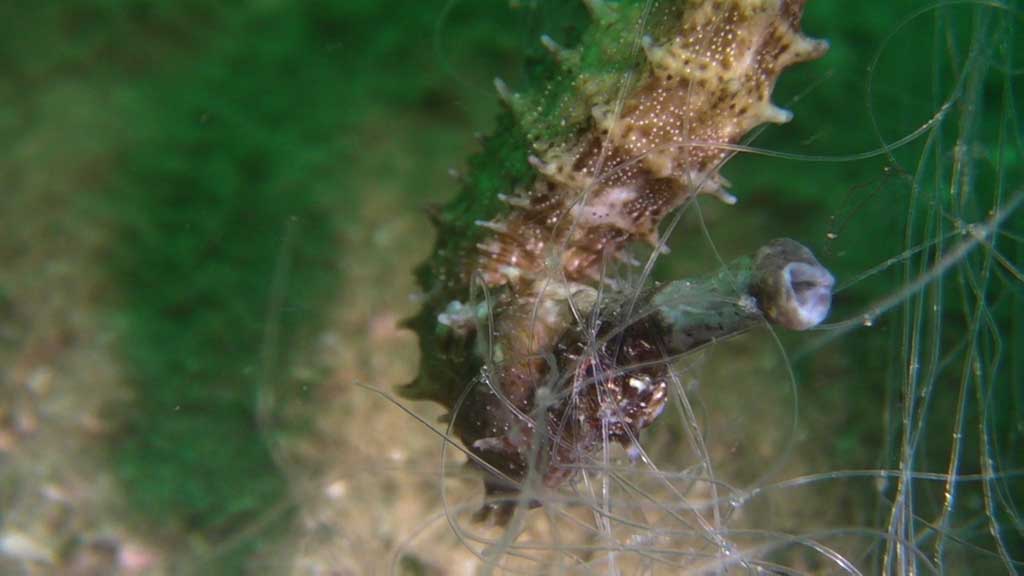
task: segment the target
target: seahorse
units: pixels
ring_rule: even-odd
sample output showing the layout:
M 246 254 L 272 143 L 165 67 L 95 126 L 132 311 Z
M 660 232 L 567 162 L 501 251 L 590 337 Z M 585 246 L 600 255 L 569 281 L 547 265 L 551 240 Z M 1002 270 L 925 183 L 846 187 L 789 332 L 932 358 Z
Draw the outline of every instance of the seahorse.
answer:
M 805 0 L 583 0 L 592 20 L 574 48 L 563 47 L 547 36 L 541 38 L 556 65 L 541 90 L 517 94 L 498 79 L 495 87 L 506 108 L 480 153 L 471 159 L 466 183 L 453 201 L 433 214 L 439 237 L 433 255 L 416 271 L 425 300 L 421 312 L 406 322 L 420 337 L 421 365 L 419 377 L 401 390 L 407 398 L 434 400 L 449 408 L 452 428 L 484 473 L 488 496 L 515 495 L 532 469 L 548 489 L 565 483 L 606 439 L 634 449 L 638 432 L 657 418 L 667 399 L 670 358 L 766 321 L 799 331 L 819 323 L 828 311 L 833 278 L 808 250 L 793 240 L 770 241 L 758 253 L 709 278 L 677 281 L 637 293 L 614 277 L 615 262 L 628 259 L 630 246 L 646 243 L 656 251 L 664 249 L 657 233 L 664 217 L 699 194 L 712 194 L 730 205 L 736 202 L 719 170 L 746 134 L 763 123 L 786 123 L 793 115 L 769 100 L 777 79 L 784 68 L 824 56 L 829 43 L 802 35 L 800 24 Z M 498 507 L 500 523 L 510 510 L 507 504 L 484 506 L 482 518 Z

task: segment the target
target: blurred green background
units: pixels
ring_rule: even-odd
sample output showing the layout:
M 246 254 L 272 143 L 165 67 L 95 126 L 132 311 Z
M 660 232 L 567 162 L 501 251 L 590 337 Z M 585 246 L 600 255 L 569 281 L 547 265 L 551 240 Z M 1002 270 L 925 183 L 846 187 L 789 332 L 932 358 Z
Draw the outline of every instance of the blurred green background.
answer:
M 536 1 L 278 1 L 9 0 L 0 6 L 0 317 L 4 347 L 18 350 L 38 324 L 18 308 L 61 295 L 49 282 L 64 282 L 53 266 L 85 267 L 97 280 L 78 302 L 63 298 L 54 307 L 93 310 L 107 329 L 129 393 L 105 404 L 100 414 L 109 427 L 95 456 L 114 476 L 124 495 L 122 513 L 144 531 L 189 535 L 181 557 L 197 558 L 202 574 L 243 574 L 255 554 L 289 527 L 288 467 L 273 456 L 277 437 L 303 434 L 311 407 L 292 413 L 280 406 L 310 391 L 279 386 L 297 353 L 314 345 L 338 293 L 371 288 L 353 283 L 352 254 L 362 250 L 360 209 L 376 194 L 400 194 L 402 209 L 417 213 L 452 196 L 458 186 L 444 175 L 474 149 L 473 131 L 489 131 L 498 110 L 490 79 L 500 75 L 514 87 L 535 83 L 541 32 L 563 39 L 578 35 L 580 8 Z M 847 3 L 818 0 L 809 6 L 804 29 L 833 43 L 828 57 L 785 74 L 774 100 L 797 113 L 792 125 L 769 128 L 751 145 L 807 158 L 742 155 L 725 170 L 742 202 L 733 209 L 702 203 L 702 216 L 719 251 L 728 258 L 748 252 L 770 237 L 790 235 L 812 246 L 842 283 L 892 257 L 905 257 L 840 294 L 834 318 L 849 318 L 907 284 L 941 257 L 931 248 L 908 254 L 908 248 L 960 240 L 953 230 L 986 218 L 1020 190 L 1022 162 L 1016 91 L 1024 55 L 1014 19 L 988 5 L 950 5 L 905 20 L 930 4 L 915 1 Z M 856 331 L 824 344 L 789 338 L 795 370 L 807 388 L 800 401 L 812 420 L 829 421 L 837 468 L 899 468 L 905 366 L 908 333 L 942 348 L 931 364 L 928 419 L 919 468 L 943 472 L 959 405 L 967 405 L 965 431 L 987 422 L 991 453 L 1004 471 L 1021 469 L 1022 323 L 1019 217 L 992 250 L 979 250 L 954 269 L 943 292 L 932 281 L 919 304 L 942 306 L 942 322 L 896 308 L 872 329 Z M 717 264 L 691 212 L 673 238 L 674 254 L 656 272 L 662 278 L 704 272 Z M 899 149 L 865 158 L 839 158 L 889 144 L 928 123 L 951 95 L 958 96 L 935 129 Z M 1021 546 L 1020 516 L 1004 507 L 1023 495 L 1019 481 L 1007 484 L 999 518 L 1011 526 L 1010 545 Z M 976 437 L 963 443 L 961 474 L 978 473 L 984 464 Z M 962 536 L 988 548 L 983 515 L 974 515 Z M 988 268 L 992 278 L 979 307 L 971 287 Z M 958 402 L 957 386 L 964 382 L 984 392 Z M 844 368 L 828 371 L 820 355 L 848 358 Z M 920 511 L 928 518 L 943 501 L 930 493 Z M 64 559 L 79 544 L 72 539 L 60 549 Z M 271 387 L 285 402 L 262 401 Z M 976 378 L 960 365 L 984 367 Z

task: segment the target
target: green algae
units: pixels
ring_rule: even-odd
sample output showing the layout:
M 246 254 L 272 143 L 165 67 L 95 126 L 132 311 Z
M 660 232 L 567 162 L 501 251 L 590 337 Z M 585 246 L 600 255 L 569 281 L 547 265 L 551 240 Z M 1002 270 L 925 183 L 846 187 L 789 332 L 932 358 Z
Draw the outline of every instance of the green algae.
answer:
M 289 498 L 285 477 L 272 452 L 274 436 L 290 430 L 266 426 L 275 419 L 258 411 L 259 388 L 284 377 L 291 354 L 323 323 L 318 313 L 344 281 L 343 256 L 336 253 L 343 227 L 353 225 L 362 194 L 348 179 L 363 147 L 356 137 L 376 110 L 409 110 L 430 115 L 451 98 L 448 79 L 427 73 L 436 55 L 409 40 L 413 29 L 425 45 L 440 13 L 440 3 L 422 3 L 396 14 L 374 2 L 358 3 L 314 3 L 300 10 L 249 10 L 240 15 L 221 14 L 199 40 L 203 52 L 179 63 L 146 94 L 137 143 L 125 160 L 120 184 L 114 194 L 122 232 L 112 263 L 125 299 L 122 309 L 125 348 L 138 398 L 124 409 L 123 428 L 113 450 L 118 470 L 136 509 L 150 520 L 180 525 L 213 547 L 238 532 Z M 196 567 L 202 573 L 241 573 L 273 529 L 288 521 L 287 515 L 223 553 Z M 486 40 L 500 39 L 493 5 L 470 11 L 490 33 Z M 280 346 L 268 351 L 268 331 Z
M 431 142 L 448 142 L 493 103 L 487 100 L 454 109 L 447 104 L 458 96 L 450 78 L 438 73 L 432 43 L 444 2 L 421 2 L 396 11 L 375 2 L 312 2 L 296 8 L 244 1 L 215 6 L 202 2 L 107 2 L 98 0 L 49 5 L 16 1 L 0 9 L 0 19 L 38 33 L 2 35 L 0 59 L 22 90 L 83 79 L 110 97 L 108 110 L 91 112 L 118 118 L 125 130 L 95 136 L 100 146 L 114 150 L 114 185 L 81 191 L 95 200 L 85 206 L 116 232 L 106 260 L 116 293 L 112 310 L 134 397 L 110 414 L 117 424 L 109 455 L 137 516 L 158 530 L 185 531 L 195 544 L 181 556 L 195 559 L 178 565 L 203 574 L 245 573 L 258 552 L 288 523 L 289 487 L 272 449 L 277 436 L 296 432 L 260 408 L 260 390 L 270 386 L 287 398 L 299 394 L 285 387 L 294 352 L 307 345 L 323 323 L 323 310 L 344 283 L 344 228 L 353 225 L 365 190 L 355 188 L 349 177 L 361 161 L 365 121 L 382 116 L 445 114 L 450 124 Z M 476 49 L 460 66 L 489 68 L 505 53 L 492 45 L 511 34 L 497 16 L 509 8 L 498 3 L 459 10 L 452 23 L 473 22 L 474 27 L 456 27 L 444 38 Z M 453 161 L 440 150 L 422 145 L 429 166 Z M 393 126 L 397 138 L 411 138 L 406 127 Z
M 138 390 L 137 399 L 128 407 L 114 453 L 118 470 L 136 509 L 149 518 L 180 525 L 215 545 L 288 498 L 286 480 L 271 451 L 273 435 L 287 431 L 265 428 L 267 416 L 257 410 L 259 387 L 282 376 L 290 354 L 321 322 L 318 312 L 343 280 L 336 251 L 341 226 L 351 224 L 363 191 L 349 188 L 347 159 L 358 158 L 359 142 L 345 137 L 382 98 L 395 108 L 417 106 L 437 86 L 434 77 L 407 73 L 424 63 L 407 37 L 409 26 L 428 30 L 437 14 L 437 6 L 422 5 L 383 27 L 383 9 L 369 3 L 344 6 L 319 3 L 305 10 L 248 14 L 223 20 L 209 32 L 209 47 L 147 95 L 148 114 L 136 147 L 126 159 L 117 198 L 122 234 L 112 263 L 125 299 L 123 307 L 125 352 Z M 203 573 L 243 572 L 247 556 L 260 548 L 260 534 L 199 569 Z M 265 374 L 265 355 L 274 354 L 277 373 Z M 289 265 L 275 296 L 275 277 L 285 259 Z M 274 330 L 279 349 L 265 349 L 267 331 Z
M 137 118 L 135 144 L 122 163 L 122 173 L 113 197 L 121 235 L 110 261 L 122 295 L 123 343 L 137 398 L 126 408 L 113 452 L 115 465 L 131 501 L 142 516 L 186 529 L 215 544 L 288 496 L 284 472 L 273 461 L 271 415 L 257 412 L 259 387 L 273 384 L 283 373 L 264 373 L 268 353 L 286 368 L 291 350 L 320 323 L 317 315 L 339 282 L 335 250 L 340 222 L 337 201 L 354 202 L 330 164 L 343 151 L 333 134 L 344 130 L 345 117 L 335 107 L 346 91 L 338 82 L 323 86 L 336 73 L 328 60 L 310 57 L 311 42 L 300 18 L 278 18 L 253 16 L 223 27 L 207 53 L 160 81 L 145 99 L 145 118 Z M 236 573 L 258 539 L 199 569 L 205 573 Z M 265 349 L 267 331 L 276 331 L 281 349 Z M 239 38 L 266 36 L 274 39 L 265 43 L 240 43 Z M 282 287 L 273 280 L 286 261 Z

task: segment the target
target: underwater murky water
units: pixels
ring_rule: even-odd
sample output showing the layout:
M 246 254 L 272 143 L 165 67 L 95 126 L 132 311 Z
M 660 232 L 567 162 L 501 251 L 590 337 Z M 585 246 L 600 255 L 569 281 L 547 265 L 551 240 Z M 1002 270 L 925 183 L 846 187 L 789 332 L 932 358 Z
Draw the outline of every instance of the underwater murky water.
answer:
M 806 33 L 832 42 L 828 56 L 784 73 L 773 99 L 796 114 L 791 124 L 764 129 L 724 168 L 739 205 L 703 200 L 687 205 L 650 282 L 709 274 L 774 237 L 792 236 L 812 248 L 838 281 L 828 322 L 799 336 L 758 329 L 679 359 L 670 408 L 640 439 L 651 463 L 634 463 L 620 450 L 509 528 L 472 522 L 483 496 L 478 477 L 457 448 L 444 445 L 440 406 L 385 398 L 419 370 L 416 337 L 400 325 L 423 300 L 412 271 L 431 251 L 434 235 L 427 212 L 454 196 L 468 161 L 500 109 L 491 79 L 525 88 L 541 54 L 540 34 L 572 39 L 587 12 L 575 4 L 535 1 L 311 2 L 241 1 L 219 6 L 200 1 L 82 0 L 49 4 L 17 0 L 0 6 L 0 255 L 0 574 L 67 574 L 886 573 L 1015 573 L 1023 570 L 1024 347 L 1022 188 L 1020 3 L 1014 2 L 811 2 L 804 20 Z

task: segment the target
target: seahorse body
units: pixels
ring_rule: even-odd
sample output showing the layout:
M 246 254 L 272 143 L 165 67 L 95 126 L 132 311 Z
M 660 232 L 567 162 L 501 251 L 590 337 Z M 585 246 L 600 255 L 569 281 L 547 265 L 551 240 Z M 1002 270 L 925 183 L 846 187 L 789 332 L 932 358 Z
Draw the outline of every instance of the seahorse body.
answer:
M 420 378 L 402 390 L 407 397 L 437 400 L 453 411 L 454 428 L 469 449 L 514 484 L 524 477 L 539 389 L 560 370 L 580 367 L 562 366 L 554 348 L 602 284 L 608 259 L 622 257 L 628 245 L 641 241 L 657 247 L 658 226 L 664 216 L 698 193 L 713 194 L 729 203 L 735 202 L 718 170 L 731 154 L 729 147 L 761 123 L 787 123 L 792 114 L 772 104 L 769 97 L 783 68 L 823 56 L 828 43 L 808 38 L 799 32 L 804 0 L 676 0 L 669 2 L 584 0 L 594 19 L 575 49 L 562 48 L 545 38 L 561 68 L 540 93 L 512 94 L 499 80 L 497 89 L 509 108 L 481 154 L 471 160 L 469 181 L 457 198 L 436 215 L 439 238 L 434 255 L 417 271 L 426 298 L 422 312 L 408 323 L 420 336 L 422 356 Z M 551 486 L 570 475 L 562 471 L 545 476 Z M 502 490 L 493 473 L 488 484 L 490 493 Z

